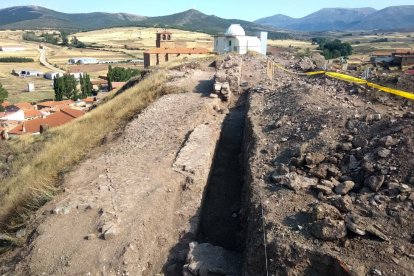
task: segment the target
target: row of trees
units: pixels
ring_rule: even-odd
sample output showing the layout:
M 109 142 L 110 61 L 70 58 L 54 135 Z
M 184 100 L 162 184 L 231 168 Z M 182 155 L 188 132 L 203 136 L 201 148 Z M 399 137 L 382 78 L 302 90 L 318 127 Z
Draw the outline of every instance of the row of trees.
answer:
M 346 42 L 343 43 L 342 41 L 337 39 L 333 40 L 317 37 L 319 38 L 313 38 L 312 40 L 312 44 L 318 44 L 319 46 L 317 49 L 322 51 L 323 54 L 326 59 L 331 59 L 341 57 L 346 57 L 352 54 L 353 50 L 351 44 Z
M 68 36 L 71 34 L 64 31 L 49 33 L 45 32 L 43 33 L 39 36 L 36 35 L 36 33 L 32 31 L 28 31 L 28 32 L 23 33 L 23 39 L 29 41 L 42 42 L 51 43 L 49 44 L 59 45 L 78 48 L 84 48 L 86 47 L 85 43 L 82 42 L 75 36 L 74 35 L 70 41 Z
M 136 69 L 117 67 L 112 68 L 111 64 L 110 66 L 109 64 L 107 76 L 108 82 L 108 86 L 109 90 L 112 90 L 112 82 L 123 82 L 127 81 L 133 77 L 136 76 L 140 75 L 140 70 Z
M 55 93 L 55 101 L 61 101 L 65 98 L 75 100 L 79 99 L 83 99 L 89 96 L 92 96 L 93 92 L 92 86 L 89 74 L 84 74 L 86 75 L 81 76 L 79 82 L 77 81 L 74 76 L 70 75 L 65 75 L 61 77 L 55 78 L 53 85 Z M 80 92 L 77 87 L 80 82 Z
M 33 62 L 35 61 L 31 58 L 19 57 L 2 57 L 1 59 L 0 57 L 0 62 L 9 63 L 20 63 Z

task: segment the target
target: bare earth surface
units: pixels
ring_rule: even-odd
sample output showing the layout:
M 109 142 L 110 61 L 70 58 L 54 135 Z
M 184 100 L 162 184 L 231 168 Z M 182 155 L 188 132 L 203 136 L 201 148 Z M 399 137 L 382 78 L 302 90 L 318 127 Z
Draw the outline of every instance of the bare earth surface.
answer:
M 196 88 L 202 82 L 209 81 L 215 71 L 208 68 L 203 71 L 189 72 L 183 81 L 189 93 L 165 96 L 148 108 L 127 126 L 124 132 L 103 148 L 99 150 L 65 177 L 64 192 L 41 209 L 37 214 L 34 223 L 39 225 L 31 234 L 29 248 L 21 250 L 16 258 L 21 259 L 11 275 L 129 275 L 153 275 L 166 262 L 168 251 L 179 239 L 180 235 L 192 231 L 191 218 L 196 216 L 208 175 L 223 116 L 212 108 L 220 104 L 218 99 L 211 99 L 203 95 L 208 87 L 203 85 L 204 90 Z M 183 151 L 190 152 L 190 157 L 186 159 L 186 152 L 178 154 L 183 146 Z M 185 166 L 192 165 L 191 172 L 180 166 Z M 180 86 L 180 78 L 173 83 Z M 188 137 L 188 145 L 183 145 Z M 172 166 L 177 159 L 178 165 Z

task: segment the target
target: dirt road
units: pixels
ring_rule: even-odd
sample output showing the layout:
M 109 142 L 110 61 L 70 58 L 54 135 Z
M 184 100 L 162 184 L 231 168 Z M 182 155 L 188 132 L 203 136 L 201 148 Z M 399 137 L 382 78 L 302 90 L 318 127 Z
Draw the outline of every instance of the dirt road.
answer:
M 45 47 L 41 48 L 37 48 L 37 51 L 38 49 L 40 55 L 39 60 L 40 64 L 44 66 L 54 72 L 65 73 L 65 71 L 64 71 L 59 68 L 57 68 L 49 63 L 47 60 L 47 48 Z

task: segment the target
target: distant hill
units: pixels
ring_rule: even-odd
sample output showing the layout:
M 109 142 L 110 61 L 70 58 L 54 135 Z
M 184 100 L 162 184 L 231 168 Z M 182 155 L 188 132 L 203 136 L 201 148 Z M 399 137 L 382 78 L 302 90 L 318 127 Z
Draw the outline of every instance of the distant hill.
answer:
M 269 32 L 270 37 L 275 35 L 279 35 L 274 27 L 264 26 L 259 24 L 241 20 L 233 19 L 225 19 L 211 15 L 207 15 L 193 9 L 183 12 L 166 16 L 153 17 L 149 17 L 120 13 L 95 13 L 73 14 L 67 14 L 36 6 L 20 6 L 0 10 L 0 29 L 57 29 L 78 31 L 81 30 L 90 30 L 124 26 L 162 27 L 177 28 L 186 30 L 202 32 L 213 34 L 223 32 L 232 24 L 241 24 L 247 33 L 251 33 L 265 30 Z
M 358 23 L 352 26 L 352 29 L 357 30 L 364 30 L 368 29 L 373 30 L 373 29 L 386 30 L 414 30 L 414 5 L 408 5 L 402 6 L 389 7 L 372 14 L 366 17 Z
M 135 23 L 146 19 L 146 17 L 123 13 L 100 13 L 70 14 L 62 13 L 41 7 L 35 6 L 21 6 L 15 7 L 0 9 L 0 29 L 43 29 L 50 28 L 74 30 L 88 30 L 112 27 Z
M 295 23 L 297 20 L 297 19 L 281 14 L 277 14 L 275 15 L 257 20 L 255 22 L 259 24 L 277 27 L 278 28 L 285 28 L 290 25 Z
M 231 24 L 241 24 L 247 33 L 251 33 L 266 30 L 271 32 L 276 30 L 274 28 L 263 26 L 259 24 L 241 20 L 235 19 L 225 19 L 212 15 L 207 15 L 193 9 L 187 11 L 171 15 L 156 17 L 150 17 L 145 20 L 140 22 L 141 25 L 150 26 L 154 26 L 185 29 L 193 31 L 204 32 L 208 33 L 213 34 L 223 33 Z
M 256 23 L 284 29 L 300 31 L 327 31 L 364 30 L 387 30 L 414 29 L 414 6 L 396 6 L 387 8 L 378 11 L 372 8 L 344 9 L 346 8 L 329 8 L 323 9 L 302 18 L 297 19 L 282 15 L 277 15 L 256 20 Z

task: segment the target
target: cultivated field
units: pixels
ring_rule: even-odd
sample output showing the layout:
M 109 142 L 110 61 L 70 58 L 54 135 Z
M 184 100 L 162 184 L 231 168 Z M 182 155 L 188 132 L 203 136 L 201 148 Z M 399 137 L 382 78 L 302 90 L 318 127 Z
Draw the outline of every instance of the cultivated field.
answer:
M 128 28 L 114 28 L 74 34 L 79 40 L 94 47 L 101 48 L 106 51 L 114 51 L 121 52 L 128 57 L 126 59 L 143 58 L 143 52 L 156 46 L 155 40 L 157 32 L 165 30 L 158 28 L 150 28 L 130 27 Z M 173 33 L 173 40 L 175 40 L 177 47 L 202 47 L 212 49 L 213 47 L 213 39 L 210 35 L 202 33 L 192 32 L 173 29 L 166 30 Z
M 12 103 L 23 102 L 21 101 L 33 102 L 45 99 L 50 99 L 54 97 L 52 86 L 52 82 L 41 77 L 35 77 L 23 78 L 15 76 L 11 74 L 13 70 L 31 69 L 43 72 L 47 72 L 50 71 L 39 63 L 39 59 L 40 55 L 38 49 L 40 44 L 33 42 L 22 41 L 22 31 L 0 31 L 0 46 L 14 46 L 21 45 L 27 49 L 23 51 L 11 52 L 0 52 L 0 57 L 19 57 L 32 58 L 35 62 L 23 63 L 0 63 L 0 82 L 6 89 L 9 93 L 9 97 L 8 100 Z M 26 92 L 28 83 L 34 83 L 36 91 L 30 93 Z
M 86 72 L 90 74 L 92 78 L 96 78 L 100 75 L 106 75 L 108 66 L 107 64 L 86 65 L 72 66 L 68 65 L 69 58 L 83 57 L 94 58 L 100 61 L 124 62 L 114 65 L 123 67 L 143 69 L 143 63 L 125 63 L 124 61 L 142 59 L 144 51 L 155 47 L 156 32 L 164 29 L 150 28 L 128 27 L 130 28 L 114 28 L 73 34 L 69 39 L 75 36 L 81 41 L 88 45 L 88 49 L 82 49 L 45 44 L 47 47 L 47 59 L 50 64 L 69 72 Z M 37 101 L 45 99 L 53 98 L 54 95 L 51 81 L 40 77 L 32 78 L 22 78 L 11 75 L 12 69 L 33 69 L 44 72 L 51 71 L 39 63 L 39 59 L 40 55 L 38 49 L 40 43 L 23 41 L 22 38 L 23 31 L 0 31 L 0 46 L 23 45 L 27 49 L 23 51 L 5 53 L 0 52 L 0 57 L 25 57 L 34 59 L 33 63 L 0 63 L 0 82 L 9 92 L 9 101 L 13 103 L 21 101 Z M 170 30 L 173 34 L 173 38 L 176 42 L 177 47 L 202 47 L 212 49 L 213 45 L 213 39 L 210 35 L 199 33 L 177 30 Z M 26 93 L 27 85 L 29 82 L 34 83 L 37 91 L 30 93 Z M 37 35 L 41 35 L 41 31 L 34 31 Z
M 352 36 L 345 36 L 338 38 L 343 41 L 351 43 L 356 53 L 366 54 L 373 51 L 382 50 L 407 49 L 414 49 L 414 33 L 410 32 L 406 33 L 394 32 L 387 32 L 389 33 L 366 34 L 352 34 Z M 382 39 L 387 39 L 387 42 L 375 42 Z
M 268 45 L 271 46 L 283 48 L 290 48 L 288 47 L 303 49 L 308 49 L 306 48 L 312 49 L 316 49 L 317 45 L 312 45 L 312 44 L 309 39 L 309 41 L 299 40 L 290 39 L 286 40 L 270 40 L 268 41 Z

